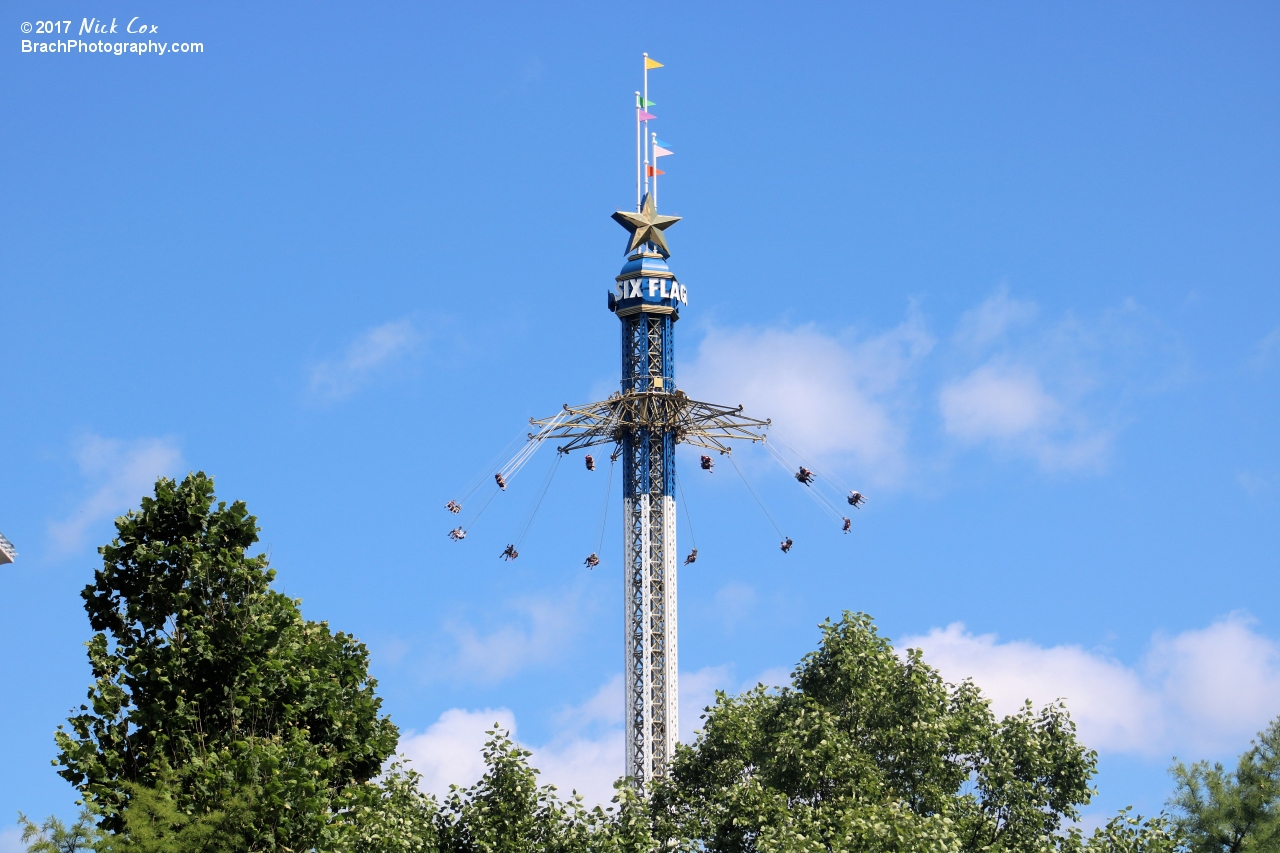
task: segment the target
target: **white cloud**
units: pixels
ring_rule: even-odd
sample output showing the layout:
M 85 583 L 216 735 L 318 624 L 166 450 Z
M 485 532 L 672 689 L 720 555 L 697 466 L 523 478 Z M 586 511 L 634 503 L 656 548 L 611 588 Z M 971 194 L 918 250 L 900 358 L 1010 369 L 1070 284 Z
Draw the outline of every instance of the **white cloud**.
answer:
M 470 679 L 485 682 L 497 681 L 529 666 L 553 660 L 570 647 L 572 641 L 582 627 L 579 612 L 579 596 L 573 592 L 554 598 L 532 598 L 515 603 L 511 609 L 515 611 L 511 619 L 491 632 L 482 633 L 470 624 L 456 622 L 447 626 L 457 645 L 456 667 L 459 674 Z
M 623 713 L 624 679 L 620 673 L 604 684 L 590 698 L 580 705 L 567 707 L 555 714 L 553 721 L 555 729 L 550 742 L 538 747 L 531 747 L 533 765 L 540 770 L 544 783 L 554 784 L 564 795 L 576 790 L 590 804 L 606 804 L 613 798 L 613 783 L 621 775 L 624 754 Z
M 319 363 L 311 369 L 310 390 L 321 399 L 335 401 L 347 397 L 367 382 L 378 369 L 388 366 L 411 350 L 420 338 L 409 319 L 385 323 L 368 331 L 351 343 L 341 358 Z
M 1027 323 L 1035 317 L 1039 308 L 1034 302 L 1017 300 L 1009 297 L 1007 287 L 1002 287 L 980 305 L 962 315 L 955 336 L 957 343 L 976 348 L 981 348 L 1003 337 L 1010 328 Z
M 408 733 L 401 739 L 399 749 L 410 761 L 414 770 L 422 775 L 421 789 L 440 796 L 446 795 L 452 783 L 465 788 L 480 779 L 485 769 L 482 753 L 483 746 L 495 724 L 515 735 L 516 725 L 514 714 L 508 708 L 475 710 L 451 709 L 444 712 L 436 722 L 420 734 Z
M 1159 756 L 1175 752 L 1197 754 L 1237 751 L 1280 710 L 1280 646 L 1255 632 L 1246 616 L 1233 614 L 1204 629 L 1186 631 L 1174 637 L 1155 636 L 1141 665 L 1132 668 L 1105 654 L 1072 645 L 1045 647 L 1024 641 L 999 642 L 994 635 L 973 635 L 958 623 L 917 636 L 902 638 L 900 648 L 921 648 L 927 661 L 953 682 L 970 676 L 982 689 L 999 715 L 1014 712 L 1028 697 L 1038 706 L 1064 698 L 1085 744 L 1103 751 Z
M 732 405 L 745 404 L 747 414 L 774 419 L 775 430 L 813 454 L 846 456 L 880 482 L 896 480 L 902 475 L 907 428 L 904 415 L 905 385 L 912 370 L 934 345 L 920 318 L 914 312 L 902 325 L 874 338 L 847 341 L 825 334 L 813 326 L 732 330 L 712 328 L 704 338 L 692 363 L 682 372 L 681 385 L 692 397 Z
M 590 726 L 600 724 L 611 726 L 621 725 L 623 717 L 623 674 L 618 674 L 605 683 L 593 696 L 581 705 L 568 707 L 555 715 L 561 732 L 579 732 Z
M 972 677 L 1000 715 L 1016 712 L 1027 698 L 1038 706 L 1064 699 L 1085 745 L 1102 751 L 1165 759 L 1174 753 L 1191 756 L 1235 754 L 1280 710 L 1280 645 L 1256 632 L 1246 615 L 1232 614 L 1206 627 L 1170 636 L 1156 635 L 1139 665 L 1130 666 L 1105 653 L 1073 645 L 1044 647 L 1027 641 L 1001 641 L 994 635 L 974 635 L 958 623 L 902 639 L 899 648 L 921 648 L 927 661 L 952 682 Z M 622 677 L 618 674 L 582 704 L 561 710 L 553 719 L 553 736 L 543 745 L 527 745 L 543 782 L 556 785 L 564 794 L 575 788 L 589 804 L 609 802 L 623 761 Z M 451 783 L 470 785 L 484 772 L 479 750 L 494 722 L 515 732 L 515 716 L 507 709 L 466 710 L 454 708 L 424 733 L 406 736 L 401 748 L 424 776 L 424 788 L 441 794 Z M 713 703 L 716 689 L 745 691 L 760 683 L 773 687 L 790 684 L 790 670 L 776 667 L 735 685 L 731 667 L 721 666 L 680 673 L 680 740 L 692 743 L 704 708 Z
M 607 805 L 614 796 L 614 782 L 622 775 L 625 747 L 623 730 L 620 726 L 595 735 L 558 739 L 545 746 L 533 749 L 532 764 L 539 769 L 542 783 L 554 785 L 563 796 L 575 791 L 589 805 Z
M 1280 709 L 1280 646 L 1254 631 L 1249 618 L 1233 614 L 1207 627 L 1168 637 L 1157 634 L 1139 666 L 1129 666 L 1104 653 L 1073 645 L 1045 647 L 1026 641 L 1000 642 L 995 635 L 973 635 L 958 623 L 902 640 L 899 646 L 921 648 L 927 661 L 953 682 L 972 677 L 1000 715 L 1017 711 L 1028 697 L 1038 706 L 1063 698 L 1085 744 L 1100 751 L 1164 758 L 1175 752 L 1189 756 L 1236 754 Z M 543 784 L 553 784 L 565 795 L 576 789 L 588 804 L 608 804 L 623 764 L 622 676 L 617 674 L 580 705 L 565 708 L 552 717 L 553 735 L 541 745 L 524 744 Z M 504 708 L 479 710 L 450 709 L 423 733 L 406 733 L 400 748 L 424 778 L 423 789 L 443 795 L 452 783 L 465 787 L 476 782 L 484 771 L 481 749 L 495 723 L 517 736 L 515 714 Z M 702 724 L 702 709 L 713 704 L 715 689 L 745 691 L 760 683 L 773 687 L 790 684 L 790 670 L 776 667 L 735 685 L 730 666 L 718 666 L 680 673 L 680 733 L 682 742 L 691 743 Z
M 813 325 L 760 327 L 711 328 L 680 377 L 681 387 L 696 398 L 746 407 L 748 414 L 773 418 L 776 447 L 789 442 L 808 460 L 856 473 L 858 482 L 900 486 L 910 472 L 930 465 L 925 457 L 909 461 L 908 444 L 915 416 L 931 397 L 941 416 L 942 433 L 965 444 L 985 446 L 1001 454 L 1032 459 L 1045 471 L 1105 469 L 1131 398 L 1161 392 L 1187 376 L 1187 360 L 1176 337 L 1132 300 L 1085 321 L 1068 312 L 1051 322 L 1033 301 L 1016 299 L 1003 287 L 961 316 L 941 353 L 933 355 L 935 342 L 914 306 L 899 326 L 872 337 L 825 333 Z M 928 387 L 917 388 L 921 379 L 941 368 L 947 378 Z M 1259 352 L 1278 348 L 1265 341 Z
M 1044 391 L 1039 377 L 1026 367 L 1004 367 L 985 364 L 961 380 L 944 386 L 939 395 L 946 431 L 963 439 L 976 441 L 988 438 L 1004 439 L 1024 435 L 1051 427 L 1061 413 L 1061 405 Z
M 1041 647 L 1025 641 L 998 642 L 995 635 L 974 635 L 965 631 L 963 624 L 955 623 L 944 629 L 934 629 L 924 636 L 902 638 L 901 648 L 921 648 L 927 662 L 953 681 L 972 678 L 992 701 L 994 711 L 1002 715 L 1015 712 L 1028 697 L 1038 705 L 1064 698 L 1085 744 L 1098 749 L 1123 749 L 1136 745 L 1146 749 L 1154 732 L 1152 726 L 1158 719 L 1159 705 L 1136 672 L 1111 659 L 1076 646 Z
M 613 798 L 613 783 L 622 773 L 624 738 L 621 725 L 622 682 L 620 675 L 609 682 L 585 704 L 557 715 L 558 730 L 549 743 L 542 746 L 521 745 L 533 752 L 529 763 L 539 771 L 539 783 L 555 785 L 564 795 L 576 790 L 590 804 L 606 804 Z M 401 740 L 399 751 L 409 759 L 413 768 L 423 776 L 421 788 L 440 797 L 446 795 L 452 783 L 465 788 L 479 780 L 485 769 L 482 750 L 495 723 L 517 738 L 515 714 L 504 708 L 473 711 L 455 708 L 444 712 L 436 723 L 420 734 L 409 733 Z M 593 726 L 602 716 L 610 723 L 605 726 Z
M 155 480 L 160 476 L 173 473 L 182 463 L 181 453 L 172 441 L 154 438 L 125 442 L 90 435 L 82 441 L 75 455 L 82 473 L 95 489 L 67 518 L 49 523 L 49 533 L 56 551 L 67 553 L 81 546 L 89 527 L 139 505 L 142 497 L 153 493 Z
M 544 780 L 564 792 L 576 789 L 588 803 L 608 803 L 614 795 L 613 783 L 622 773 L 625 743 L 623 728 L 623 679 L 619 673 L 586 702 L 557 715 L 559 730 L 548 744 L 531 748 L 533 764 L 541 770 Z M 730 669 L 724 665 L 681 672 L 679 678 L 680 740 L 691 744 L 696 729 L 700 728 L 702 708 L 713 703 L 715 690 L 730 685 Z
M 576 716 L 560 717 L 562 728 L 548 744 L 538 747 L 522 744 L 533 753 L 529 763 L 539 771 L 539 783 L 555 785 L 564 795 L 576 789 L 589 804 L 608 803 L 613 795 L 613 781 L 621 775 L 624 748 L 621 724 L 621 681 L 620 676 L 606 685 L 587 705 L 597 704 L 603 707 L 602 696 L 613 699 L 617 712 L 609 715 L 615 724 L 600 731 L 585 730 Z M 479 780 L 485 771 L 482 749 L 496 723 L 518 741 L 515 715 L 510 710 L 503 708 L 472 711 L 454 708 L 445 712 L 423 733 L 409 733 L 401 740 L 399 749 L 422 776 L 421 789 L 445 797 L 452 783 L 465 788 Z
M 1252 620 L 1238 612 L 1203 629 L 1188 631 L 1173 637 L 1156 636 L 1147 660 L 1148 675 L 1157 680 L 1161 694 L 1176 704 L 1180 725 L 1205 750 L 1222 743 L 1230 744 L 1252 735 L 1280 712 L 1280 645 L 1254 632 Z
M 588 701 L 557 716 L 559 731 L 548 745 L 533 748 L 535 765 L 542 770 L 546 779 L 565 792 L 575 787 L 589 803 L 607 803 L 613 796 L 613 782 L 620 776 L 624 755 L 623 712 L 623 679 L 619 674 L 609 681 Z M 710 666 L 692 671 L 681 671 L 679 678 L 679 734 L 681 742 L 692 743 L 702 724 L 703 709 L 714 704 L 716 689 L 734 689 L 731 666 Z M 789 683 L 789 675 L 783 670 L 770 670 L 738 687 L 739 691 L 754 687 L 758 680 L 768 684 Z
M 532 752 L 531 765 L 539 770 L 541 784 L 553 784 L 565 796 L 576 789 L 588 805 L 609 803 L 614 795 L 613 783 L 622 775 L 624 752 L 623 709 L 623 680 L 620 673 L 609 680 L 583 704 L 566 708 L 553 715 L 553 735 L 544 745 L 521 744 Z M 401 741 L 400 750 L 423 777 L 422 789 L 443 796 L 451 783 L 465 787 L 477 781 L 484 772 L 481 750 L 495 722 L 516 735 L 516 718 L 510 710 L 503 708 L 478 710 L 450 709 L 423 733 L 407 733 Z M 692 742 L 694 730 L 700 727 L 702 708 L 713 703 L 715 689 L 732 687 L 730 668 L 721 666 L 680 673 L 681 741 Z M 767 673 L 761 676 L 767 680 L 773 677 Z
M 1111 434 L 1090 425 L 1078 411 L 1072 412 L 1069 407 L 1046 391 L 1038 371 L 1026 365 L 991 362 L 977 368 L 963 378 L 944 385 L 939 393 L 939 406 L 947 433 L 967 443 L 989 443 L 1003 451 L 1033 457 L 1046 470 L 1069 470 L 1102 467 L 1111 449 Z
M 1035 303 L 1015 300 L 1002 288 L 976 308 L 962 316 L 953 339 L 955 346 L 943 352 L 950 378 L 938 389 L 937 401 L 945 433 L 966 444 L 983 445 L 1003 455 L 1031 458 L 1047 471 L 1106 468 L 1115 435 L 1128 419 L 1125 413 L 1134 398 L 1160 393 L 1188 376 L 1187 359 L 1176 336 L 1130 299 L 1092 319 L 1080 319 L 1070 312 L 1051 322 L 1044 322 Z

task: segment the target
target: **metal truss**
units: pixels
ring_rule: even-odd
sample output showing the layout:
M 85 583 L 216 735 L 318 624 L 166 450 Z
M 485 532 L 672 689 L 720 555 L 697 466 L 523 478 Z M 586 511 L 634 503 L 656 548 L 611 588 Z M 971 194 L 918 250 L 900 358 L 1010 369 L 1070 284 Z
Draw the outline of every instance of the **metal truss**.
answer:
M 656 217 L 655 202 L 647 196 L 640 214 L 614 214 L 633 234 L 632 250 L 642 241 L 657 242 L 664 251 L 655 254 L 650 247 L 632 254 L 617 281 L 647 280 L 650 298 L 608 302 L 621 322 L 621 390 L 600 401 L 577 407 L 566 406 L 552 417 L 529 420 L 534 427 L 525 450 L 502 470 L 518 471 L 536 446 L 557 441 L 559 454 L 609 443 L 614 445 L 613 458 L 623 461 L 626 777 L 639 789 L 670 774 L 678 738 L 678 690 L 676 445 L 682 443 L 727 455 L 733 441 L 765 442 L 770 421 L 744 416 L 742 406 L 733 407 L 694 400 L 676 387 L 674 325 L 678 317 L 677 299 L 666 296 L 666 282 L 676 283 L 665 263 L 666 253 L 660 230 L 675 221 L 675 217 Z M 662 302 L 653 302 L 655 281 L 662 286 Z
M 670 325 L 642 317 L 623 327 L 623 391 L 587 406 L 566 406 L 552 417 L 530 421 L 538 430 L 528 436 L 532 447 L 551 440 L 562 441 L 558 453 L 605 444 L 615 444 L 614 458 L 622 457 L 624 502 L 626 776 L 639 787 L 669 774 L 678 736 L 677 577 L 675 447 L 678 442 L 729 454 L 731 441 L 765 442 L 770 421 L 746 417 L 742 406 L 732 407 L 692 400 L 671 382 Z
M 640 313 L 623 319 L 623 344 L 622 389 L 629 391 L 644 391 L 652 389 L 674 391 L 674 348 L 673 321 L 671 315 Z
M 577 449 L 611 443 L 620 445 L 626 437 L 643 430 L 661 434 L 671 433 L 675 441 L 727 454 L 732 450 L 726 442 L 737 440 L 764 442 L 771 422 L 742 415 L 743 406 L 732 407 L 693 400 L 677 389 L 674 393 L 662 391 L 628 391 L 614 394 L 605 400 L 578 407 L 565 405 L 563 412 L 549 418 L 531 419 L 530 423 L 540 429 L 529 437 L 540 441 L 565 440 L 558 450 L 566 453 Z

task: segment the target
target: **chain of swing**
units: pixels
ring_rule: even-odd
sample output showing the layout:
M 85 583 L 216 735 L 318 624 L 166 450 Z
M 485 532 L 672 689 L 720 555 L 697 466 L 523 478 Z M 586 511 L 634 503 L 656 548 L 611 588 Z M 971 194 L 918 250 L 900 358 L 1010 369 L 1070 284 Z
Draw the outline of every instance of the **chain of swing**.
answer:
M 444 507 L 455 515 L 461 515 L 464 506 L 488 480 L 494 485 L 475 512 L 448 534 L 455 541 L 462 541 L 492 502 L 526 466 L 542 443 L 542 439 L 558 426 L 562 416 L 557 416 L 536 433 L 514 438 L 463 491 L 461 500 L 450 500 Z M 852 520 L 841 513 L 839 506 L 842 502 L 856 509 L 867 503 L 864 494 L 850 488 L 832 472 L 819 466 L 782 441 L 772 437 L 762 442 L 771 457 L 793 478 L 802 485 L 823 513 L 839 523 L 844 534 L 851 532 Z M 558 450 L 515 537 L 498 556 L 505 560 L 514 560 L 544 501 L 566 451 Z M 616 449 L 610 456 L 610 463 L 599 516 L 600 520 L 595 548 L 584 561 L 586 568 L 593 569 L 599 565 L 608 516 L 614 470 L 618 457 Z M 748 492 L 781 539 L 780 549 L 788 554 L 794 544 L 745 475 L 731 452 L 724 452 Z M 677 469 L 675 478 L 692 546 L 684 565 L 696 563 L 698 552 L 690 505 Z M 709 472 L 714 471 L 714 461 L 709 455 L 700 455 L 700 469 Z M 586 454 L 584 462 L 588 471 L 596 471 L 595 457 Z M 522 439 L 527 443 L 512 455 L 512 450 Z

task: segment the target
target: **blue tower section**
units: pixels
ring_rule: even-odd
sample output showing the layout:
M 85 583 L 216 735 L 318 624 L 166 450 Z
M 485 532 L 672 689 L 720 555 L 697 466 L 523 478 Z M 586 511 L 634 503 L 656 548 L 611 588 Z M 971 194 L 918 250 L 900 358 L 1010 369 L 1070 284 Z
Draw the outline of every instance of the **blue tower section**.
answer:
M 674 328 L 689 293 L 668 267 L 669 250 L 663 232 L 680 218 L 657 213 L 654 196 L 642 195 L 635 211 L 615 211 L 611 217 L 629 231 L 626 260 L 607 302 L 621 323 L 621 388 L 604 400 L 582 406 L 569 406 L 553 417 L 530 420 L 540 430 L 529 437 L 536 442 L 563 440 L 558 453 L 611 444 L 623 461 L 623 525 L 626 775 L 640 786 L 669 775 L 678 735 L 677 566 L 675 445 L 680 442 L 725 455 L 733 441 L 763 442 L 769 422 L 745 416 L 741 408 L 693 400 L 676 386 Z
M 568 406 L 554 416 L 530 420 L 539 430 L 529 436 L 534 445 L 563 439 L 559 454 L 601 445 L 614 445 L 613 459 L 623 458 L 623 523 L 626 775 L 639 787 L 669 775 L 678 737 L 677 571 L 675 447 L 679 442 L 726 455 L 733 441 L 764 442 L 769 421 L 745 416 L 742 408 L 694 400 L 676 387 L 674 329 L 680 310 L 688 305 L 688 292 L 668 267 L 669 248 L 663 233 L 681 218 L 657 212 L 657 179 L 663 172 L 650 162 L 674 153 L 649 130 L 648 71 L 663 65 L 644 54 L 645 89 L 635 92 L 636 168 L 636 209 L 615 211 L 610 217 L 628 231 L 627 258 L 607 302 L 621 323 L 621 378 L 619 391 L 586 406 Z M 498 486 L 503 486 L 502 476 L 520 469 L 532 451 L 525 448 L 497 474 Z M 590 567 L 600 563 L 594 552 L 586 562 Z
M 643 427 L 626 432 L 621 440 L 624 492 L 625 646 L 627 772 L 637 784 L 667 776 L 678 736 L 678 674 L 676 592 L 677 578 L 675 448 L 677 437 L 671 430 Z M 655 398 L 676 394 L 674 330 L 681 306 L 687 304 L 687 291 L 670 270 L 665 257 L 654 243 L 644 243 L 629 255 L 618 277 L 609 303 L 622 324 L 621 394 L 646 409 L 646 400 L 656 407 L 664 401 Z

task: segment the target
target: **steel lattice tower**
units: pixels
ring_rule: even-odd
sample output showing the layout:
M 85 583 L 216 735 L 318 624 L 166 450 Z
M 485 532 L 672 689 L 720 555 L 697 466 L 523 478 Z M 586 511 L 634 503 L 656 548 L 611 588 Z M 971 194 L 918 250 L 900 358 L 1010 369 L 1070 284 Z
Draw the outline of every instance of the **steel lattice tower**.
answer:
M 669 269 L 665 231 L 681 218 L 657 213 L 657 176 L 664 173 L 650 165 L 650 151 L 656 158 L 674 153 L 649 130 L 648 70 L 663 67 L 644 54 L 644 93 L 636 92 L 636 191 L 634 212 L 618 210 L 611 217 L 629 232 L 625 262 L 608 296 L 608 307 L 621 322 L 621 378 L 619 390 L 604 400 L 581 406 L 566 406 L 554 416 L 529 421 L 538 430 L 528 435 L 529 443 L 493 474 L 501 491 L 543 443 L 559 439 L 558 455 L 599 445 L 613 445 L 612 459 L 623 461 L 623 501 L 625 772 L 631 784 L 641 787 L 670 773 L 678 736 L 677 561 L 676 445 L 683 443 L 728 456 L 733 440 L 764 444 L 770 421 L 743 416 L 743 408 L 692 400 L 675 382 L 674 328 L 682 306 L 687 308 L 689 291 Z M 814 472 L 802 466 L 794 476 L 807 487 L 814 482 Z M 856 508 L 866 499 L 851 490 L 846 501 Z M 513 543 L 501 555 L 510 560 L 519 556 Z M 700 467 L 711 471 L 714 459 L 703 454 Z M 467 536 L 461 525 L 449 534 L 457 541 Z M 594 552 L 585 563 L 592 568 L 602 563 Z M 463 508 L 454 500 L 446 505 L 455 515 Z M 784 537 L 781 549 L 789 552 L 793 540 Z M 692 563 L 698 553 L 694 549 L 685 562 Z M 594 471 L 594 460 L 587 456 L 587 468 Z M 843 518 L 846 533 L 851 520 Z
M 694 401 L 675 385 L 674 330 L 681 306 L 688 305 L 688 291 L 668 268 L 669 250 L 663 232 L 681 218 L 657 213 L 656 182 L 659 171 L 649 166 L 650 139 L 656 155 L 665 152 L 648 132 L 647 69 L 661 66 L 645 55 L 645 93 L 636 92 L 637 175 L 636 211 L 616 211 L 612 218 L 629 231 L 626 261 L 607 300 L 621 322 L 621 389 L 606 400 L 579 407 L 565 406 L 563 413 L 530 422 L 540 430 L 528 437 L 535 443 L 566 438 L 558 453 L 610 443 L 623 466 L 623 521 L 626 774 L 637 787 L 668 775 L 678 737 L 678 703 L 676 489 L 675 447 L 682 442 L 727 455 L 730 440 L 764 441 L 768 421 L 742 416 L 742 408 Z
M 625 599 L 625 666 L 626 756 L 628 775 L 641 782 L 665 776 L 678 735 L 677 570 L 675 476 L 675 431 L 670 424 L 653 424 L 627 433 L 622 439 Z M 678 317 L 680 287 L 661 255 L 650 243 L 631 255 L 619 276 L 614 303 L 622 328 L 622 392 L 674 395 L 674 325 Z
M 674 326 L 689 293 L 667 266 L 669 251 L 662 232 L 680 218 L 658 215 L 651 195 L 645 194 L 637 213 L 618 211 L 612 217 L 631 232 L 626 260 L 607 302 L 621 322 L 621 390 L 603 401 L 580 407 L 565 406 L 561 414 L 531 422 L 541 428 L 532 440 L 569 439 L 557 451 L 563 453 L 600 444 L 614 444 L 623 465 L 624 646 L 626 774 L 636 785 L 667 776 L 678 737 L 678 702 L 676 488 L 675 447 L 681 443 L 729 454 L 729 440 L 763 441 L 768 421 L 742 416 L 742 408 L 696 402 L 675 385 Z

